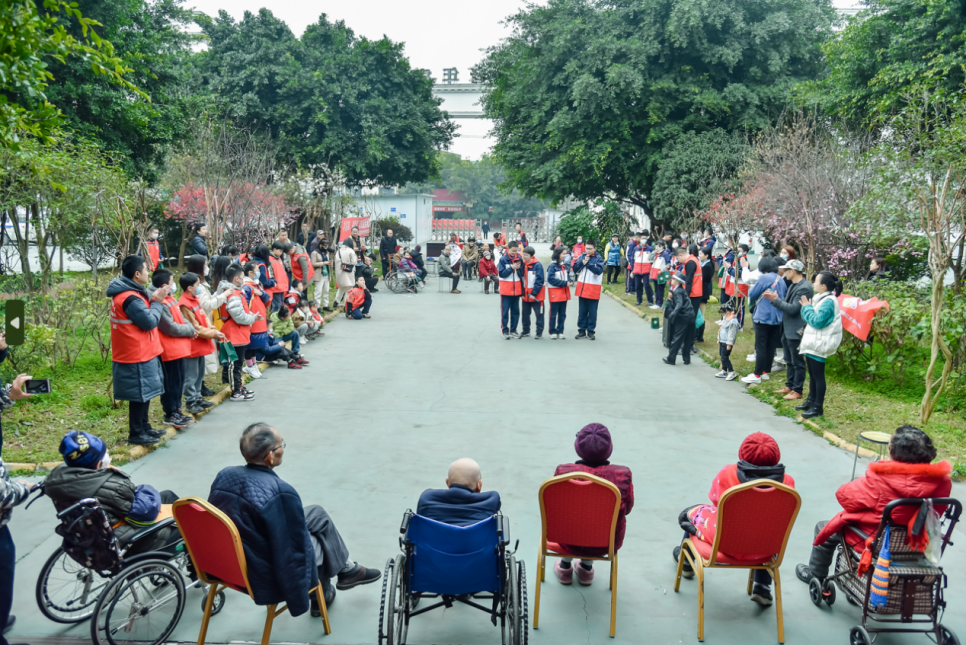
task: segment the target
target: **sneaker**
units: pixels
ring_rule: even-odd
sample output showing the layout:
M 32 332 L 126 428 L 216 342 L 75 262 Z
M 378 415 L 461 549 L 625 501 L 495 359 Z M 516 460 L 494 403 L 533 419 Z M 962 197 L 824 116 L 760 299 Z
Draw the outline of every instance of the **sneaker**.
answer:
M 166 435 L 166 430 L 160 430 L 149 427 L 142 432 L 154 437 L 160 438 Z
M 723 370 L 715 374 L 716 379 L 717 378 L 725 378 L 728 376 L 728 372 L 727 372 Z
M 511 338 L 510 334 L 506 332 L 503 333 L 503 338 L 506 340 L 510 340 Z
M 530 335 L 530 333 L 525 331 L 517 336 L 522 339 L 522 338 L 529 337 Z
M 254 398 L 255 393 L 252 391 L 243 386 L 240 388 L 245 394 L 253 396 Z
M 242 368 L 242 372 L 250 376 L 251 378 L 256 379 L 263 377 L 256 365 L 248 366 L 247 365 Z
M 299 364 L 305 366 L 303 365 L 308 365 L 310 362 L 300 356 L 300 357 L 296 359 Z
M 573 566 L 569 565 L 564 568 L 562 559 L 554 563 L 554 571 L 559 582 L 564 585 L 572 585 L 573 577 Z
M 203 397 L 208 397 L 213 396 L 219 392 L 212 390 L 205 385 L 203 385 L 201 389 L 201 393 Z
M 554 340 L 559 338 L 559 334 L 556 334 L 553 333 L 549 334 L 550 339 L 554 339 Z
M 127 442 L 128 444 L 146 446 L 155 445 L 160 442 L 160 438 L 146 433 L 130 434 Z
M 694 577 L 694 571 L 689 562 L 685 559 L 683 564 L 682 577 L 690 579 Z M 677 563 L 681 557 L 680 554 L 682 549 L 681 546 L 674 547 L 672 552 L 675 564 Z
M 770 378 L 767 372 L 761 375 L 761 380 L 764 381 L 770 380 Z
M 203 408 L 207 410 L 213 407 L 215 407 L 215 403 L 203 399 L 197 402 L 202 408 Z
M 522 337 L 522 335 L 516 332 L 511 332 L 510 336 L 514 339 L 521 339 Z
M 738 376 L 736 372 L 733 371 L 728 373 L 728 375 L 725 380 L 728 381 L 732 381 L 737 380 Z
M 590 340 L 594 340 L 596 339 L 595 334 L 594 332 L 587 332 L 587 338 Z
M 181 418 L 181 416 L 177 414 L 163 416 L 163 424 L 171 426 L 177 429 L 181 429 L 186 427 L 190 424 Z
M 756 582 L 753 586 L 752 594 L 750 599 L 763 607 L 768 607 L 774 604 L 770 587 Z
M 291 369 L 302 369 L 302 367 L 298 362 L 297 360 L 293 360 L 288 363 L 288 368 Z
M 759 384 L 762 382 L 762 378 L 752 373 L 740 379 L 743 383 L 750 384 Z
M 753 353 L 746 356 L 746 362 L 755 362 L 756 360 L 756 354 Z
M 539 334 L 535 336 L 535 340 L 540 340 L 542 339 L 542 335 L 539 335 Z
M 246 392 L 242 390 L 238 390 L 231 395 L 229 400 L 233 402 L 245 402 L 254 400 L 254 395 Z
M 355 563 L 355 567 L 347 572 L 338 574 L 336 588 L 339 590 L 346 590 L 358 586 L 372 583 L 381 578 L 381 573 L 376 569 L 367 568 Z
M 593 567 L 589 569 L 584 566 L 582 561 L 574 559 L 572 569 L 576 570 L 578 582 L 581 586 L 589 586 L 593 583 L 594 573 Z
M 582 331 L 578 331 L 578 334 L 574 338 L 578 340 L 587 338 L 586 332 Z
M 206 408 L 197 402 L 193 402 L 186 405 L 186 411 L 190 414 L 201 414 L 206 412 Z
M 650 307 L 649 308 L 653 310 L 659 310 L 663 307 L 653 304 L 648 306 Z
M 449 293 L 455 294 L 459 294 L 462 292 L 456 289 L 454 289 Z

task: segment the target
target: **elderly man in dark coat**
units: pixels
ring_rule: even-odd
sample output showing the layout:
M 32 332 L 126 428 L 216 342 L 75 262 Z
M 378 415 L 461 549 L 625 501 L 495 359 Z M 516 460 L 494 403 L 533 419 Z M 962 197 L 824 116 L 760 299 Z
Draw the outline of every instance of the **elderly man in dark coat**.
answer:
M 232 519 L 240 534 L 248 566 L 248 576 L 255 602 L 260 605 L 286 603 L 292 615 L 300 615 L 310 608 L 309 591 L 321 581 L 326 605 L 330 607 L 337 593 L 331 586 L 331 577 L 337 577 L 336 589 L 343 590 L 374 582 L 382 576 L 380 572 L 349 560 L 349 552 L 332 520 L 320 505 L 303 507 L 299 494 L 292 486 L 279 478 L 274 469 L 281 465 L 285 446 L 277 430 L 263 423 L 254 423 L 244 430 L 239 446 L 247 464 L 223 469 L 212 484 L 208 501 Z M 314 594 L 311 598 L 312 617 L 321 617 Z
M 500 511 L 501 503 L 500 494 L 496 491 L 482 492 L 482 478 L 480 466 L 474 459 L 463 458 L 451 463 L 446 480 L 447 489 L 428 489 L 422 493 L 418 501 L 417 514 L 436 521 L 457 526 L 468 526 L 487 519 Z
M 122 264 L 122 275 L 109 283 L 106 294 L 111 300 L 111 325 L 113 393 L 115 400 L 129 401 L 129 443 L 139 445 L 154 445 L 165 432 L 152 429 L 148 417 L 150 400 L 164 393 L 160 355 L 162 351 L 158 326 L 164 307 L 162 303 L 171 290 L 168 286 L 159 288 L 149 297 L 144 287 L 149 281 L 149 270 L 144 258 L 132 255 L 125 258 Z

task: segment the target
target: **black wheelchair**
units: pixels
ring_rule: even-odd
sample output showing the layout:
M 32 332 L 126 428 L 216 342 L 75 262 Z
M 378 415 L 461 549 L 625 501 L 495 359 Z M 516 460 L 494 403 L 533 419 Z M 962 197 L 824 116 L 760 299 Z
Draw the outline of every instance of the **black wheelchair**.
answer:
M 528 641 L 528 611 L 525 563 L 514 558 L 515 549 L 508 551 L 509 535 L 504 518 L 501 513 L 467 527 L 447 525 L 415 514 L 409 509 L 404 515 L 400 530 L 401 554 L 387 561 L 383 583 L 380 611 L 378 645 L 405 645 L 411 618 L 441 607 L 451 608 L 458 602 L 488 613 L 493 626 L 500 624 L 502 645 L 526 645 Z M 416 609 L 422 599 L 437 599 L 435 603 Z
M 64 542 L 50 557 L 41 569 L 36 588 L 36 599 L 41 612 L 51 621 L 67 624 L 79 623 L 91 618 L 91 639 L 95 645 L 136 642 L 153 645 L 163 643 L 178 624 L 185 607 L 187 590 L 195 586 L 207 591 L 194 572 L 179 532 L 160 550 L 131 554 L 132 549 L 160 531 L 174 526 L 174 518 L 167 518 L 138 531 L 121 547 L 107 516 L 97 500 L 88 497 L 58 512 L 60 523 L 56 530 Z M 225 596 L 223 592 L 216 598 L 212 614 L 218 613 L 224 606 Z M 201 598 L 202 610 L 206 598 Z

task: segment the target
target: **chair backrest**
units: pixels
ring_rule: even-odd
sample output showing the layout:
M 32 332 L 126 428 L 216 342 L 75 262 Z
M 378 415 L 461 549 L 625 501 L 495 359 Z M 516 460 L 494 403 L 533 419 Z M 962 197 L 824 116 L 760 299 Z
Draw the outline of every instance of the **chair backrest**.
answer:
M 620 509 L 621 499 L 620 491 L 613 483 L 591 474 L 578 472 L 556 476 L 545 481 L 541 486 L 538 494 L 540 503 L 543 541 L 592 548 L 608 548 L 612 557 L 614 550 L 615 532 Z
M 121 551 L 109 519 L 98 501 L 93 498 L 86 498 L 65 508 L 58 513 L 58 518 L 61 522 L 54 531 L 63 538 L 62 547 L 71 558 L 86 568 L 105 574 L 114 575 L 120 570 L 122 562 Z
M 737 559 L 774 555 L 776 567 L 781 563 L 786 545 L 801 505 L 801 498 L 793 488 L 771 480 L 761 479 L 730 488 L 720 498 L 717 509 L 717 528 L 711 556 L 713 562 L 718 551 Z
M 481 592 L 500 592 L 502 580 L 497 518 L 494 516 L 470 526 L 462 527 L 441 523 L 415 514 L 410 521 L 405 540 L 412 545 L 411 556 L 407 564 L 410 591 L 451 595 Z
M 196 572 L 205 584 L 220 582 L 228 585 L 238 591 L 251 594 L 247 577 L 247 564 L 240 536 L 232 520 L 218 509 L 200 498 L 190 497 L 177 500 L 173 505 L 172 511 L 187 548 Z

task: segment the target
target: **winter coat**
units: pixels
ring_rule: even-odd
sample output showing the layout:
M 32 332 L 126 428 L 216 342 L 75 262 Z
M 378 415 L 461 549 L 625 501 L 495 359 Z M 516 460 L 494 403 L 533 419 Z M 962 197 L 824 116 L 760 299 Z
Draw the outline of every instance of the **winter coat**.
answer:
M 782 323 L 783 315 L 782 311 L 774 306 L 772 302 L 760 297 L 767 289 L 776 291 L 780 299 L 784 299 L 786 295 L 786 287 L 784 281 L 775 273 L 762 274 L 748 295 L 750 300 L 756 303 L 753 318 L 754 322 L 762 324 L 778 325 Z
M 384 236 L 380 242 L 379 249 L 381 257 L 385 259 L 394 254 L 397 246 L 397 241 L 395 237 Z
M 414 273 L 418 272 L 418 267 L 409 259 L 404 257 L 399 260 L 399 267 L 401 271 Z
M 501 500 L 498 491 L 489 491 L 477 492 L 459 484 L 452 484 L 446 489 L 427 489 L 419 497 L 416 514 L 446 524 L 465 527 L 487 519 L 501 510 Z
M 413 251 L 410 254 L 410 255 L 414 264 L 420 269 L 424 269 L 424 260 L 421 252 Z
M 199 280 L 196 289 L 196 297 L 208 318 L 208 326 L 212 326 L 212 321 L 211 312 L 223 305 L 227 298 L 227 294 L 223 293 L 217 296 L 212 295 L 211 291 L 204 280 Z
M 462 260 L 466 262 L 471 262 L 475 263 L 479 260 L 480 254 L 479 248 L 474 242 L 470 242 L 464 245 L 462 253 Z
M 256 320 L 255 314 L 250 312 L 246 313 L 244 306 L 242 302 L 243 295 L 229 295 L 225 307 L 227 312 L 238 325 L 252 325 Z M 222 281 L 218 288 L 218 293 L 226 293 L 231 294 L 234 289 L 242 290 L 233 284 L 226 281 Z
M 114 530 L 114 534 L 123 545 L 140 527 L 128 524 L 124 520 L 132 514 L 132 509 L 135 503 L 137 488 L 128 474 L 118 469 L 109 467 L 97 469 L 61 465 L 54 468 L 45 480 L 45 493 L 53 502 L 56 509 L 61 511 L 84 498 L 94 498 L 99 502 Z M 138 551 L 142 552 L 162 545 L 161 544 L 139 545 Z M 156 518 L 160 507 L 152 513 Z
M 569 286 L 569 267 L 553 262 L 547 267 L 546 276 L 547 283 L 550 287 L 561 288 Z
M 10 480 L 8 469 L 2 459 L 0 459 L 0 528 L 5 527 L 9 523 L 12 513 L 12 508 L 22 503 L 27 499 L 29 492 L 27 486 L 16 481 Z
M 163 376 L 160 357 L 156 357 L 144 363 L 124 363 L 112 362 L 113 394 L 115 400 L 142 402 L 149 401 L 163 393 Z M 151 302 L 149 308 L 141 298 L 132 296 L 125 301 L 124 310 L 128 317 L 138 328 L 147 331 L 157 328 L 165 307 L 162 303 Z M 147 297 L 147 293 L 142 286 L 122 276 L 114 279 L 108 285 L 106 294 L 110 298 L 129 290 L 137 291 Z
M 210 257 L 205 238 L 197 233 L 192 237 L 190 238 L 187 244 L 187 248 L 191 250 L 195 254 L 203 255 L 205 258 Z
M 575 463 L 557 465 L 554 476 L 577 472 L 582 472 L 594 475 L 612 483 L 619 489 L 621 496 L 620 508 L 615 533 L 615 551 L 622 547 L 626 528 L 626 516 L 632 511 L 634 504 L 634 494 L 631 471 L 628 467 L 605 462 L 600 465 L 592 466 L 580 459 Z M 580 553 L 593 556 L 607 553 L 607 548 L 601 549 L 581 549 Z
M 782 323 L 785 338 L 792 340 L 801 340 L 802 336 L 798 333 L 806 324 L 801 315 L 800 297 L 804 295 L 811 299 L 813 295 L 813 287 L 806 279 L 802 279 L 799 283 L 790 285 L 787 290 L 784 299 L 775 300 L 772 304 L 783 313 Z
M 268 261 L 256 256 L 252 258 L 252 262 L 256 267 L 257 273 L 256 273 L 259 284 L 265 289 L 270 289 L 276 286 L 276 281 L 269 276 Z
M 948 460 L 933 464 L 914 464 L 888 460 L 870 463 L 864 476 L 844 484 L 836 491 L 836 497 L 843 509 L 831 519 L 817 535 L 813 544 L 822 544 L 832 535 L 838 532 L 847 525 L 853 525 L 867 535 L 873 536 L 881 520 L 882 514 L 888 503 L 898 498 L 914 498 L 947 497 L 953 488 L 950 476 L 952 468 Z M 917 512 L 918 507 L 902 507 L 891 515 L 894 520 L 906 525 Z M 847 541 L 854 546 L 860 546 L 864 540 L 850 531 L 845 531 Z M 945 511 L 945 507 L 935 507 L 939 514 Z
M 285 320 L 280 319 L 277 312 L 270 314 L 270 320 L 272 324 L 273 334 L 276 338 L 281 338 L 295 331 L 295 326 L 291 315 Z
M 302 502 L 297 491 L 268 468 L 260 465 L 227 467 L 219 472 L 212 485 L 208 501 L 231 519 L 239 531 L 248 566 L 248 577 L 255 603 L 261 606 L 286 602 L 292 616 L 301 615 L 309 609 L 309 590 L 317 584 L 318 576 L 314 547 L 308 532 Z
M 340 246 L 337 250 L 334 260 L 334 267 L 336 275 L 336 283 L 338 288 L 350 288 L 354 286 L 356 281 L 355 271 L 345 272 L 341 270 L 343 264 L 354 268 L 358 261 L 357 255 L 351 248 L 344 246 Z
M 497 276 L 497 271 L 496 264 L 490 259 L 482 258 L 479 262 L 479 276 L 484 277 L 488 275 Z
M 534 259 L 524 265 L 526 280 L 532 281 L 532 285 L 528 284 L 523 286 L 527 291 L 524 295 L 524 301 L 533 301 L 544 287 L 545 281 L 545 270 L 541 263 Z
M 824 292 L 815 296 L 811 304 L 802 307 L 801 316 L 806 321 L 806 326 L 799 349 L 800 353 L 823 359 L 834 354 L 841 343 L 843 331 L 838 300 L 833 292 Z
M 438 267 L 438 273 L 440 276 L 453 277 L 454 273 L 452 265 L 452 260 L 453 250 L 451 249 L 450 255 L 441 254 L 437 257 Z
M 672 325 L 680 323 L 684 323 L 693 324 L 696 317 L 696 313 L 692 305 L 688 294 L 683 286 L 676 286 L 671 292 L 668 306 L 665 312 L 665 317 L 666 323 Z

